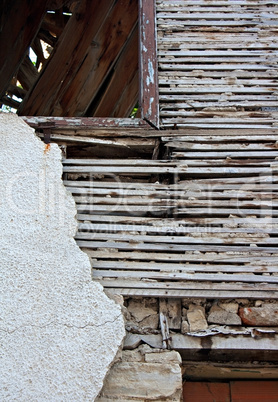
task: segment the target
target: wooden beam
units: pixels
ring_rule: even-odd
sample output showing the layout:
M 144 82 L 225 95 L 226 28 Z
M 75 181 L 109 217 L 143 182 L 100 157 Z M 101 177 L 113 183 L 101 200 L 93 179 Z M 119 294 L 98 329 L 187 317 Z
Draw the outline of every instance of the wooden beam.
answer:
M 150 127 L 143 119 L 105 118 L 83 117 L 72 117 L 36 116 L 22 116 L 22 119 L 33 128 L 39 128 L 40 123 L 51 123 L 56 129 L 62 129 L 69 133 L 70 129 L 75 134 L 79 132 L 85 135 L 85 131 L 89 131 L 96 137 L 98 132 L 100 136 L 106 136 L 106 137 L 119 135 L 117 130 L 123 129 L 125 130 L 120 132 L 120 136 L 129 136 L 130 134 L 124 129 L 129 128 L 131 129 L 140 128 L 148 129 L 152 133 L 156 132 L 150 129 Z M 146 137 L 146 132 L 142 133 L 141 130 L 137 130 L 134 135 Z M 86 136 L 91 134 L 86 132 Z M 105 129 L 104 132 L 101 128 Z
M 139 19 L 140 41 L 140 66 L 139 70 L 140 74 L 140 102 L 142 117 L 144 118 L 157 128 L 159 127 L 159 104 L 157 68 L 157 48 L 156 25 L 155 0 L 139 0 Z
M 11 0 L 5 2 L 2 9 L 0 39 L 0 98 L 4 95 L 13 77 L 16 73 L 39 29 L 46 10 L 46 1 L 38 0 Z
M 28 91 L 32 86 L 35 82 L 39 74 L 36 68 L 32 63 L 32 62 L 27 54 L 24 59 L 19 68 L 18 75 L 17 73 L 17 78 L 20 83 L 24 89 Z

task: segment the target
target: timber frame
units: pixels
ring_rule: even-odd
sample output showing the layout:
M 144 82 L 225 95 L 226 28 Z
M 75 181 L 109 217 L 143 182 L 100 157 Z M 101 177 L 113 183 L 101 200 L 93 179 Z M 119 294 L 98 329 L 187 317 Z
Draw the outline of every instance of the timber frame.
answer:
M 278 48 L 276 3 L 272 1 L 247 1 L 221 0 L 215 5 L 211 1 L 197 0 L 150 1 L 139 0 L 140 72 L 140 98 L 142 115 L 137 118 L 78 117 L 28 114 L 23 119 L 49 141 L 56 142 L 64 148 L 64 183 L 76 200 L 79 225 L 76 242 L 91 258 L 94 278 L 110 291 L 125 296 L 225 299 L 244 298 L 264 300 L 278 299 L 278 178 L 277 83 L 274 78 L 277 74 L 276 52 Z M 160 128 L 158 124 L 158 103 L 160 108 Z

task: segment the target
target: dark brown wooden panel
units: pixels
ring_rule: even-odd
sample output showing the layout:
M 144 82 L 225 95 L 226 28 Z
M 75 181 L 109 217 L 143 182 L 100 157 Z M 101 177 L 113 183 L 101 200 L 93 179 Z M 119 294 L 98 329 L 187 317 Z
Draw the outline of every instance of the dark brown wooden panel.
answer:
M 186 402 L 230 402 L 230 390 L 229 383 L 225 383 L 195 382 L 185 382 L 183 386 L 183 401 Z
M 231 389 L 231 402 L 278 402 L 278 381 L 235 381 L 230 383 Z

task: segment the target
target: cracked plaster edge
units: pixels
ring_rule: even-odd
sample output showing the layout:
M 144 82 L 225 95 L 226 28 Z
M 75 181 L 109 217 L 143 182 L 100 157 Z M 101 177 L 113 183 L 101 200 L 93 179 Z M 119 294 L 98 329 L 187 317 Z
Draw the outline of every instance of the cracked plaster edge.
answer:
M 60 154 L 59 162 L 60 166 L 60 171 L 56 174 L 60 176 L 59 181 L 65 197 L 73 206 L 75 213 L 72 217 L 75 221 L 75 225 L 74 232 L 70 232 L 70 237 L 79 251 L 88 261 L 88 269 L 90 266 L 90 273 L 91 281 L 102 290 L 103 295 L 112 302 L 120 307 L 120 314 L 118 315 L 112 320 L 105 321 L 97 325 L 92 323 L 88 323 L 83 326 L 72 325 L 53 321 L 40 325 L 28 324 L 17 327 L 12 330 L 8 330 L 0 327 L 0 331 L 11 335 L 18 331 L 22 330 L 24 328 L 46 328 L 52 325 L 72 328 L 85 329 L 89 327 L 103 327 L 103 325 L 110 324 L 121 320 L 121 324 L 125 324 L 123 297 L 120 295 L 114 295 L 108 291 L 106 292 L 103 286 L 98 282 L 93 280 L 92 275 L 93 266 L 91 264 L 89 256 L 79 247 L 75 239 L 75 235 L 78 229 L 77 210 L 76 204 L 74 198 L 70 192 L 65 186 L 62 178 L 63 170 L 62 162 L 63 158 L 62 151 L 58 145 L 59 144 L 52 143 L 58 147 Z M 98 394 L 94 400 L 96 400 L 101 393 L 105 383 L 105 381 L 111 369 L 118 361 L 123 349 L 124 341 L 126 335 L 125 328 L 120 345 L 119 343 L 118 349 L 110 363 L 107 367 L 105 376 L 102 381 L 102 386 Z M 43 143 L 42 139 L 36 134 L 35 130 L 26 123 L 23 118 L 12 113 L 8 113 L 14 118 L 18 119 L 32 135 L 34 141 L 40 144 L 41 149 L 44 149 L 44 153 L 49 152 L 50 146 Z
M 62 151 L 58 144 L 54 143 L 44 144 L 43 140 L 37 135 L 35 129 L 30 126 L 25 122 L 24 118 L 13 113 L 2 112 L 1 114 L 9 116 L 18 120 L 32 136 L 34 141 L 39 145 L 45 154 L 50 151 L 52 145 L 56 146 L 59 153 L 59 161 L 60 169 L 57 173 L 57 178 L 59 176 L 59 181 L 65 197 L 69 203 L 71 203 L 74 214 L 72 218 L 75 222 L 75 226 L 74 231 L 70 235 L 71 240 L 73 241 L 76 247 L 86 260 L 87 258 L 88 267 L 90 267 L 90 273 L 91 281 L 97 286 L 101 289 L 104 296 L 111 301 L 120 306 L 120 313 L 114 320 L 102 322 L 98 325 L 93 325 L 95 324 L 89 322 L 83 326 L 73 325 L 65 323 L 55 323 L 57 325 L 66 326 L 70 328 L 75 328 L 96 327 L 100 327 L 106 324 L 115 322 L 121 318 L 125 324 L 123 297 L 119 294 L 115 294 L 105 289 L 99 282 L 94 280 L 92 277 L 93 266 L 92 265 L 89 257 L 86 252 L 81 249 L 78 245 L 75 239 L 75 236 L 78 230 L 77 207 L 74 198 L 69 190 L 65 186 L 62 178 L 63 172 L 63 163 L 62 165 L 63 158 Z M 12 334 L 17 331 L 24 327 L 25 328 L 31 327 L 44 328 L 54 323 L 54 321 L 53 321 L 37 326 L 29 324 L 15 328 L 12 330 L 5 329 L 0 327 L 0 331 Z M 124 338 L 126 337 L 126 333 L 125 333 L 122 340 L 122 345 L 123 347 Z

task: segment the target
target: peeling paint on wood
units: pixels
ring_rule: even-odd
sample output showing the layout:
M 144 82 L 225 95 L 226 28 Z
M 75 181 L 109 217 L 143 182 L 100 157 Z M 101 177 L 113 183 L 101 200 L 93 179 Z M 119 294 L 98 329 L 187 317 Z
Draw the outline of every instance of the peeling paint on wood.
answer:
M 140 51 L 141 55 L 140 66 L 140 104 L 142 111 L 142 116 L 153 125 L 157 127 L 159 126 L 158 105 L 158 94 L 157 71 L 157 63 L 156 50 L 157 46 L 156 35 L 156 22 L 154 1 L 140 0 L 139 3 L 139 18 L 140 40 Z

